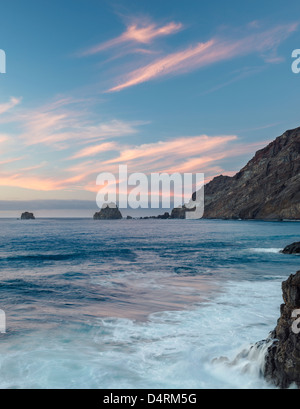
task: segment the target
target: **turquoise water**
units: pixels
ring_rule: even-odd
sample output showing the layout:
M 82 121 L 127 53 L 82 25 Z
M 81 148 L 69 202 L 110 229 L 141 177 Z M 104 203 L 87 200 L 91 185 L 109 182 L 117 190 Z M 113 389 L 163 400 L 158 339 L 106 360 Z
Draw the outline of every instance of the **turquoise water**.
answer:
M 248 353 L 250 345 L 266 337 L 275 326 L 281 301 L 281 282 L 299 269 L 299 256 L 280 254 L 280 250 L 286 245 L 299 240 L 300 223 L 293 222 L 225 221 L 201 220 L 137 220 L 97 221 L 82 219 L 42 219 L 31 221 L 1 219 L 0 224 L 0 308 L 5 311 L 7 332 L 0 335 L 0 388 L 269 388 L 259 375 L 264 356 Z M 238 359 L 234 359 L 241 351 L 247 351 Z

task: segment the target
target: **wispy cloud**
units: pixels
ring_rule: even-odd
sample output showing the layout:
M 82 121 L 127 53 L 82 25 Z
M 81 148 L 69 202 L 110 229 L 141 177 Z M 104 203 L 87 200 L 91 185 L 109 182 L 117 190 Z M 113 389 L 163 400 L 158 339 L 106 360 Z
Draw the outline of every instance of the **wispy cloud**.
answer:
M 266 66 L 256 66 L 252 67 L 245 67 L 241 70 L 233 72 L 230 79 L 220 84 L 218 84 L 207 90 L 201 94 L 206 95 L 217 91 L 234 83 L 249 77 L 257 74 L 260 73 L 265 70 Z
M 79 171 L 69 172 L 66 177 L 65 161 L 74 160 L 78 161 L 86 159 L 90 160 L 99 154 L 113 150 L 117 154 L 123 145 L 118 142 L 119 138 L 137 133 L 140 125 L 146 124 L 141 121 L 128 122 L 116 119 L 101 121 L 96 117 L 85 111 L 86 105 L 84 101 L 80 101 L 70 98 L 59 98 L 42 106 L 34 108 L 26 108 L 22 107 L 12 114 L 8 112 L 9 108 L 3 110 L 3 118 L 10 127 L 10 132 L 0 134 L 1 154 L 0 167 L 1 165 L 0 186 L 6 186 L 45 191 L 52 190 L 59 190 L 67 188 L 74 189 L 77 182 L 82 180 L 87 175 Z M 10 107 L 16 106 L 16 101 L 12 101 Z M 97 172 L 97 167 L 94 162 L 94 168 Z
M 21 98 L 11 97 L 9 101 L 5 103 L 0 104 L 0 115 L 5 113 L 12 109 L 13 108 L 21 102 Z
M 114 119 L 106 122 L 94 122 L 87 113 L 80 109 L 82 104 L 76 105 L 78 101 L 68 98 L 59 98 L 38 108 L 32 109 L 19 108 L 16 114 L 10 116 L 10 120 L 19 131 L 12 135 L 6 134 L 0 137 L 7 146 L 6 157 L 2 157 L 1 166 L 0 186 L 27 189 L 44 192 L 49 191 L 79 191 L 93 192 L 97 191 L 96 176 L 101 172 L 110 172 L 117 174 L 119 164 L 127 164 L 130 172 L 142 172 L 146 174 L 153 172 L 206 172 L 210 174 L 216 169 L 217 161 L 234 155 L 234 150 L 232 144 L 237 140 L 237 135 L 220 135 L 214 136 L 202 135 L 175 137 L 155 142 L 134 145 L 120 136 L 137 134 L 140 121 L 126 122 Z M 55 152 L 60 148 L 59 158 Z M 47 146 L 43 151 L 40 144 Z M 8 151 L 12 146 L 13 152 Z
M 45 177 L 41 176 L 33 175 L 34 176 L 28 175 L 28 176 L 21 173 L 1 173 L 0 178 L 0 186 L 19 187 L 19 188 L 36 190 L 39 191 L 52 191 L 56 190 L 60 188 L 60 183 L 54 178 Z
M 20 142 L 26 146 L 41 145 L 46 145 L 58 150 L 75 147 L 75 143 L 81 145 L 113 138 L 136 134 L 138 127 L 146 122 L 138 121 L 126 121 L 114 118 L 107 120 L 96 120 L 90 116 L 90 113 L 85 111 L 82 107 L 86 107 L 87 101 L 80 101 L 70 98 L 60 98 L 52 102 L 36 108 L 23 108 L 13 115 L 3 120 L 9 122 L 17 127 L 17 137 Z M 9 135 L 0 136 L 0 140 L 9 139 Z
M 4 134 L 0 134 L 0 144 L 8 140 L 10 138 L 8 136 Z
M 108 90 L 108 92 L 112 92 L 119 91 L 125 88 L 133 86 L 168 74 L 191 69 L 191 66 L 200 63 L 196 63 L 195 59 L 206 55 L 205 51 L 209 49 L 213 46 L 214 42 L 213 40 L 206 43 L 201 43 L 194 47 L 175 53 L 166 56 L 158 59 L 154 62 L 149 64 L 130 73 L 126 77 L 124 82 Z
M 102 172 L 110 172 L 118 176 L 118 165 L 126 164 L 130 173 L 141 172 L 147 175 L 153 172 L 166 172 L 170 173 L 181 172 L 200 172 L 205 174 L 207 180 L 223 171 L 219 161 L 252 152 L 257 148 L 261 148 L 263 143 L 243 145 L 239 142 L 236 135 L 219 135 L 215 136 L 201 135 L 183 137 L 174 137 L 167 140 L 150 143 L 130 146 L 122 140 L 105 142 L 84 147 L 71 156 L 68 149 L 60 162 L 42 162 L 40 157 L 36 157 L 36 162 L 31 162 L 29 166 L 25 166 L 20 163 L 17 168 L 4 168 L 12 162 L 12 159 L 2 163 L 4 167 L 1 171 L 0 186 L 18 187 L 38 191 L 74 191 L 97 192 L 96 180 L 97 175 Z M 103 157 L 99 161 L 99 156 L 110 150 L 110 159 Z M 65 164 L 73 161 L 68 168 Z M 19 160 L 24 158 L 15 158 Z
M 125 32 L 119 36 L 115 38 L 105 42 L 103 42 L 88 49 L 80 53 L 79 52 L 79 56 L 86 56 L 96 54 L 103 51 L 108 49 L 114 47 L 128 43 L 142 44 L 146 45 L 151 43 L 155 38 L 168 35 L 173 34 L 177 32 L 183 28 L 182 24 L 180 23 L 171 22 L 163 26 L 159 26 L 153 23 L 146 23 L 142 21 L 138 21 L 128 26 Z
M 86 147 L 75 154 L 69 159 L 77 159 L 85 157 L 91 157 L 96 155 L 102 152 L 105 152 L 115 150 L 119 147 L 118 146 L 116 142 L 107 142 L 99 145 Z
M 71 176 L 62 181 L 62 187 L 71 186 L 75 184 L 80 185 L 83 189 L 94 192 L 98 190 L 95 182 L 97 174 L 101 172 L 109 172 L 118 175 L 118 165 L 126 164 L 130 173 L 137 172 L 141 172 L 148 175 L 152 172 L 167 172 L 171 173 L 178 172 L 207 172 L 210 174 L 216 167 L 214 162 L 232 155 L 234 148 L 226 145 L 236 141 L 237 136 L 233 135 L 226 135 L 214 136 L 200 135 L 194 136 L 171 138 L 166 141 L 161 141 L 129 147 L 120 144 L 116 146 L 112 159 L 97 161 L 86 157 L 85 161 L 72 165 L 64 171 Z
M 278 46 L 290 36 L 298 27 L 298 23 L 284 25 L 279 25 L 270 29 L 248 33 L 240 36 L 238 39 L 225 39 L 220 37 L 216 37 L 204 43 L 199 43 L 177 52 L 171 53 L 157 59 L 149 64 L 123 75 L 119 81 L 119 84 L 110 88 L 107 92 L 114 92 L 168 75 L 178 75 L 184 73 L 222 61 L 249 54 L 256 53 L 262 57 L 265 62 L 278 62 L 280 57 L 277 57 L 276 51 Z
M 127 149 L 122 150 L 119 156 L 104 162 L 104 164 L 120 164 L 124 163 L 131 164 L 135 164 L 139 160 L 139 165 L 144 169 L 149 169 L 149 165 L 152 164 L 152 168 L 158 170 L 156 169 L 164 170 L 168 167 L 178 165 L 180 161 L 184 160 L 190 157 L 194 157 L 198 155 L 202 155 L 206 152 L 211 151 L 217 151 L 227 143 L 236 139 L 236 135 L 225 135 L 210 137 L 206 135 L 199 135 L 201 136 L 181 137 L 165 141 L 161 141 L 154 143 L 144 144 Z
M 23 155 L 22 157 L 10 158 L 0 161 L 0 166 L 5 165 L 12 163 L 17 162 L 23 159 L 24 159 Z

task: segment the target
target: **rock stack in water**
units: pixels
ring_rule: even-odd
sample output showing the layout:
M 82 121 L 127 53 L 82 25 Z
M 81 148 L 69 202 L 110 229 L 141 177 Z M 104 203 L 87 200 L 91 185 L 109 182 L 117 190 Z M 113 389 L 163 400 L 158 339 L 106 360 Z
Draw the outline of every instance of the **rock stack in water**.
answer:
M 295 275 L 291 275 L 287 280 L 282 283 L 284 305 L 283 303 L 280 310 L 281 314 L 276 327 L 271 334 L 272 344 L 268 349 L 266 357 L 265 368 L 264 374 L 266 379 L 280 388 L 287 388 L 293 386 L 300 388 L 300 299 L 300 270 Z
M 21 219 L 22 220 L 34 220 L 35 218 L 34 214 L 29 212 L 24 212 L 23 214 L 22 212 Z
M 117 206 L 113 203 L 109 203 L 111 204 L 104 204 L 101 210 L 100 211 L 95 213 L 93 217 L 94 220 L 111 220 L 122 219 L 122 215 L 120 211 Z

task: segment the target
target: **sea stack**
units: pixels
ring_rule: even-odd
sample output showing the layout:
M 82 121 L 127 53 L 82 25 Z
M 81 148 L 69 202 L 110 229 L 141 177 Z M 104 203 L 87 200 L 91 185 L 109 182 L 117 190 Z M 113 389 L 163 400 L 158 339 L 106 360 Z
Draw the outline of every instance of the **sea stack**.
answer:
M 96 212 L 93 217 L 94 220 L 113 220 L 122 219 L 122 215 L 116 204 L 112 203 L 108 204 L 104 204 L 99 212 Z
M 292 274 L 287 280 L 282 283 L 282 287 L 284 304 L 281 305 L 280 312 L 281 314 L 276 327 L 271 334 L 272 345 L 268 349 L 266 358 L 264 374 L 265 378 L 279 388 L 288 388 L 292 386 L 300 387 L 300 298 L 300 270 L 294 275 Z
M 28 212 L 24 212 L 23 214 L 22 212 L 21 219 L 22 220 L 35 220 L 35 217 L 33 213 Z

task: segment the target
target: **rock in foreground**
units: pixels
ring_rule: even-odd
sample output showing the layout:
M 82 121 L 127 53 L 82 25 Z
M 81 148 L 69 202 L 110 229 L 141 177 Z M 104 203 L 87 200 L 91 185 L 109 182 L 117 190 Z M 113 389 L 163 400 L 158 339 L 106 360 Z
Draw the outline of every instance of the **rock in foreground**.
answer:
M 295 242 L 285 247 L 282 251 L 282 253 L 287 254 L 300 254 L 300 242 Z
M 115 204 L 105 204 L 100 211 L 95 213 L 93 217 L 94 220 L 113 220 L 122 219 L 122 215 L 118 208 Z
M 35 218 L 34 214 L 29 212 L 24 212 L 23 214 L 22 212 L 21 219 L 22 220 L 34 220 Z
M 280 309 L 281 315 L 274 330 L 271 335 L 273 342 L 267 351 L 264 374 L 265 378 L 276 386 L 282 388 L 286 388 L 295 385 L 300 389 L 300 321 L 298 325 L 300 313 L 300 270 L 295 275 L 291 275 L 287 280 L 282 283 L 283 296 L 284 304 L 282 304 Z

